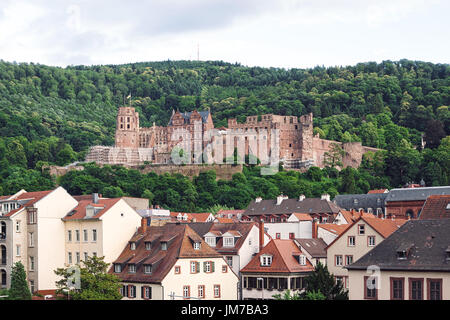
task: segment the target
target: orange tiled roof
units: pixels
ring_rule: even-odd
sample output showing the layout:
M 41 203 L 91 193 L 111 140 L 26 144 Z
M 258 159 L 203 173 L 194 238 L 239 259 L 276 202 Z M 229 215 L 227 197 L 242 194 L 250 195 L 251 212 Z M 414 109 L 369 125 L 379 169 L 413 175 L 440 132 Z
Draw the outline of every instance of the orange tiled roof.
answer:
M 295 244 L 294 240 L 286 239 L 272 239 L 245 267 L 240 271 L 243 272 L 278 273 L 308 272 L 315 270 L 310 262 L 306 258 L 306 265 L 304 266 L 300 265 L 294 256 L 302 253 L 298 246 Z M 261 266 L 260 261 L 260 255 L 268 254 L 272 255 L 272 262 L 270 266 Z
M 322 228 L 333 233 L 337 235 L 339 235 L 347 229 L 351 224 L 344 224 L 340 225 L 329 223 L 325 223 L 327 224 L 318 224 L 318 228 Z
M 29 200 L 25 205 L 13 210 L 3 216 L 9 217 L 20 211 L 25 207 L 29 207 L 43 198 L 55 190 L 46 190 L 48 191 L 28 192 L 24 193 L 19 196 L 13 200 Z
M 71 212 L 62 219 L 67 220 L 71 220 L 84 219 L 86 216 L 86 208 L 89 204 L 94 207 L 104 207 L 99 211 L 95 215 L 91 217 L 92 219 L 99 218 L 118 202 L 122 198 L 115 198 L 111 199 L 99 199 L 97 204 L 93 204 L 91 200 L 85 200 L 79 201 L 78 205 Z
M 375 194 L 384 193 L 389 189 L 378 189 L 374 190 L 369 190 L 367 194 Z
M 431 219 L 450 219 L 450 195 L 430 195 L 427 199 L 423 207 L 419 217 L 420 220 Z
M 311 215 L 304 213 L 293 213 L 293 215 L 294 215 L 301 221 L 311 221 L 313 220 L 311 216 Z

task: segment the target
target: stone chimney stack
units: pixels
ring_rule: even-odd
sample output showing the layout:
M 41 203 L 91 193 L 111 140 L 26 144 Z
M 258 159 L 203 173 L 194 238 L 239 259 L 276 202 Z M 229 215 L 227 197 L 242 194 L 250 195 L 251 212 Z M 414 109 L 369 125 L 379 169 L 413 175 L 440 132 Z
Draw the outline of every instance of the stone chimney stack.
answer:
M 301 194 L 299 197 L 299 201 L 302 201 L 306 198 L 304 194 Z
M 255 200 L 255 203 L 259 203 L 263 200 L 262 199 L 261 197 L 257 197 Z
M 141 229 L 142 233 L 146 233 L 147 229 L 147 219 L 149 218 L 142 218 L 141 221 Z
M 262 219 L 260 219 L 259 228 L 259 251 L 261 251 L 264 246 L 264 233 L 265 235 L 264 226 L 264 220 Z
M 97 204 L 99 199 L 99 194 L 97 193 L 93 193 L 92 196 L 92 200 L 94 204 Z
M 321 200 L 325 200 L 330 201 L 330 195 L 328 194 L 322 194 L 321 196 Z
M 280 205 L 285 198 L 282 194 L 278 196 L 277 199 L 277 203 L 275 204 Z

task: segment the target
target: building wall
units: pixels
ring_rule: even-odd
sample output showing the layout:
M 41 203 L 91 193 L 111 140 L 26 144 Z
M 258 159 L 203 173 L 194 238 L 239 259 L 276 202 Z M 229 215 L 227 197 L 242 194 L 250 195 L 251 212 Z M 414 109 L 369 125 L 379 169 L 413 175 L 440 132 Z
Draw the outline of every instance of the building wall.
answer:
M 390 284 L 390 277 L 404 278 L 404 294 L 405 300 L 409 300 L 409 278 L 423 278 L 424 280 L 423 284 L 424 288 L 424 300 L 428 299 L 427 295 L 428 289 L 427 282 L 427 278 L 436 279 L 442 279 L 442 288 L 443 300 L 450 300 L 450 272 L 415 272 L 403 270 L 404 271 L 380 271 L 379 275 L 381 280 L 379 281 L 380 285 L 378 292 L 378 300 L 390 300 L 391 296 L 390 291 L 391 291 Z M 364 277 L 371 274 L 363 270 L 351 270 L 349 273 L 349 300 L 364 300 Z
M 35 260 L 38 278 L 36 290 L 47 290 L 56 288 L 55 282 L 58 278 L 53 271 L 59 268 L 63 267 L 65 262 L 65 232 L 64 223 L 61 219 L 71 210 L 77 205 L 77 201 L 71 196 L 67 192 L 64 188 L 59 187 L 34 205 L 38 209 L 37 214 L 37 224 L 35 225 L 37 232 L 35 249 L 37 253 Z M 33 254 L 30 249 L 28 255 Z
M 417 219 L 422 208 L 426 200 L 419 200 L 417 201 L 390 201 L 386 203 L 386 217 L 389 218 L 393 216 L 397 218 L 401 218 L 406 219 L 408 218 L 408 212 L 413 212 L 413 219 Z
M 298 221 L 296 222 L 289 222 L 267 223 L 264 224 L 267 229 L 267 233 L 274 239 L 276 239 L 276 234 L 280 232 L 280 239 L 289 239 L 289 233 L 294 233 L 294 238 L 312 238 L 312 221 Z
M 222 266 L 227 264 L 223 258 L 184 258 L 179 260 L 171 269 L 163 280 L 162 285 L 164 288 L 164 300 L 170 299 L 167 295 L 173 292 L 178 296 L 183 296 L 183 286 L 188 285 L 190 286 L 190 294 L 194 297 L 198 297 L 198 285 L 205 285 L 205 300 L 237 300 L 238 295 L 237 293 L 239 277 L 228 267 L 226 273 L 222 273 Z M 215 269 L 213 273 L 203 273 L 203 261 L 215 261 Z M 190 274 L 190 261 L 195 261 L 200 262 L 200 273 Z M 221 285 L 221 294 L 220 298 L 214 298 L 213 286 L 217 284 Z M 181 273 L 176 275 L 174 271 L 175 266 L 180 266 Z M 175 298 L 175 300 L 180 300 L 183 298 Z
M 66 220 L 65 223 L 65 240 L 66 244 L 65 259 L 65 263 L 69 265 L 68 257 L 69 251 L 72 255 L 72 261 L 71 265 L 75 265 L 77 263 L 76 258 L 77 251 L 80 255 L 80 261 L 84 261 L 84 252 L 87 252 L 89 257 L 92 257 L 94 252 L 100 257 L 104 255 L 103 251 L 103 247 L 102 234 L 103 233 L 101 220 Z M 88 231 L 88 241 L 84 241 L 83 229 Z M 94 228 L 97 232 L 97 241 L 93 241 L 93 232 Z M 80 241 L 76 242 L 76 230 L 79 230 L 80 234 Z M 68 233 L 69 229 L 72 233 L 72 241 L 68 241 Z
M 348 276 L 348 270 L 342 267 L 345 266 L 345 255 L 353 255 L 353 262 L 355 262 L 364 255 L 375 247 L 368 246 L 368 236 L 375 236 L 375 245 L 377 245 L 385 239 L 382 236 L 361 219 L 360 221 L 351 227 L 338 239 L 327 248 L 327 262 L 328 270 L 335 276 Z M 335 261 L 335 255 L 341 255 L 343 260 L 343 266 L 336 266 Z M 365 235 L 358 235 L 358 225 L 365 225 Z M 348 246 L 348 236 L 355 236 L 355 246 Z
M 319 224 L 317 231 L 318 234 L 317 235 L 318 238 L 322 238 L 327 245 L 331 243 L 333 241 L 338 237 L 338 235 L 320 227 L 320 225 Z
M 123 297 L 122 300 L 143 300 L 141 294 L 142 287 L 145 286 L 151 287 L 152 295 L 151 301 L 152 300 L 167 300 L 171 299 L 165 294 L 164 289 L 161 285 L 162 284 L 152 284 L 148 283 L 148 284 L 128 282 L 122 282 L 122 285 L 129 286 L 127 285 L 132 285 L 136 286 L 136 298 L 133 298 Z
M 100 218 L 102 221 L 102 234 L 101 232 L 103 247 L 103 254 L 105 257 L 105 262 L 110 263 L 117 259 L 130 239 L 140 226 L 141 224 L 141 216 L 122 199 L 121 199 Z

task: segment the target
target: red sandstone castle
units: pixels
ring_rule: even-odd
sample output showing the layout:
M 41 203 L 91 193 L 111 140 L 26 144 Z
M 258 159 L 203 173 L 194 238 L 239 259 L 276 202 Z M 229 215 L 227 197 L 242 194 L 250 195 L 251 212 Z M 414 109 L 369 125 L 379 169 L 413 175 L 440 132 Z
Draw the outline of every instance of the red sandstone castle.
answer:
M 205 153 L 209 155 L 207 163 L 222 163 L 223 159 L 232 156 L 234 149 L 241 156 L 252 154 L 259 158 L 278 159 L 287 168 L 297 168 L 313 166 L 323 167 L 324 154 L 329 151 L 333 143 L 339 144 L 345 152 L 343 159 L 344 166 L 358 167 L 360 163 L 364 152 L 379 150 L 374 148 L 364 147 L 358 142 L 344 143 L 321 139 L 313 134 L 313 117 L 312 113 L 298 117 L 294 116 L 285 116 L 269 114 L 257 116 L 248 116 L 245 123 L 237 123 L 237 119 L 228 119 L 228 128 L 215 128 L 210 111 L 197 111 L 182 113 L 174 111 L 166 127 L 154 125 L 148 128 L 141 128 L 139 124 L 139 115 L 133 107 L 120 107 L 118 113 L 114 147 L 95 146 L 90 149 L 86 161 L 94 161 L 98 163 L 137 165 L 145 162 L 157 164 L 170 164 L 174 162 L 172 152 L 175 147 L 185 151 L 185 160 L 189 163 L 205 163 Z

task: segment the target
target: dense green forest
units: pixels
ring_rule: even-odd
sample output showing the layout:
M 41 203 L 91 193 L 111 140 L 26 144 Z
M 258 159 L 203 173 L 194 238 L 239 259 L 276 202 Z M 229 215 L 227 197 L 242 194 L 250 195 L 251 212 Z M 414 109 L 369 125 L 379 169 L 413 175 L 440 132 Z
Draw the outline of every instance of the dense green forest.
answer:
M 323 138 L 341 141 L 360 141 L 365 145 L 384 149 L 384 151 L 366 156 L 360 169 L 348 169 L 338 172 L 333 168 L 311 169 L 306 173 L 282 172 L 270 177 L 257 176 L 256 169 L 249 167 L 230 181 L 220 181 L 206 188 L 199 183 L 178 175 L 157 177 L 117 167 L 97 168 L 93 166 L 82 172 L 70 173 L 58 181 L 72 193 L 87 193 L 95 191 L 108 195 L 148 196 L 153 202 L 165 205 L 175 210 L 200 210 L 216 204 L 242 208 L 257 195 L 272 199 L 279 191 L 294 197 L 301 193 L 315 197 L 323 192 L 335 193 L 363 192 L 375 188 L 400 186 L 406 183 L 423 179 L 427 185 L 448 185 L 450 177 L 450 112 L 448 108 L 450 99 L 450 65 L 407 60 L 360 63 L 354 66 L 302 69 L 289 69 L 250 67 L 218 61 L 176 61 L 148 62 L 119 65 L 53 67 L 36 64 L 0 62 L 0 194 L 11 194 L 22 188 L 31 191 L 53 188 L 57 182 L 40 169 L 46 163 L 64 165 L 84 159 L 87 149 L 93 145 L 113 145 L 116 111 L 128 94 L 132 94 L 132 103 L 140 114 L 141 126 L 150 126 L 153 122 L 166 126 L 173 109 L 184 111 L 211 109 L 216 127 L 226 126 L 228 118 L 235 117 L 243 123 L 246 116 L 268 113 L 299 116 L 313 111 L 315 132 Z M 422 138 L 426 144 L 422 149 Z

